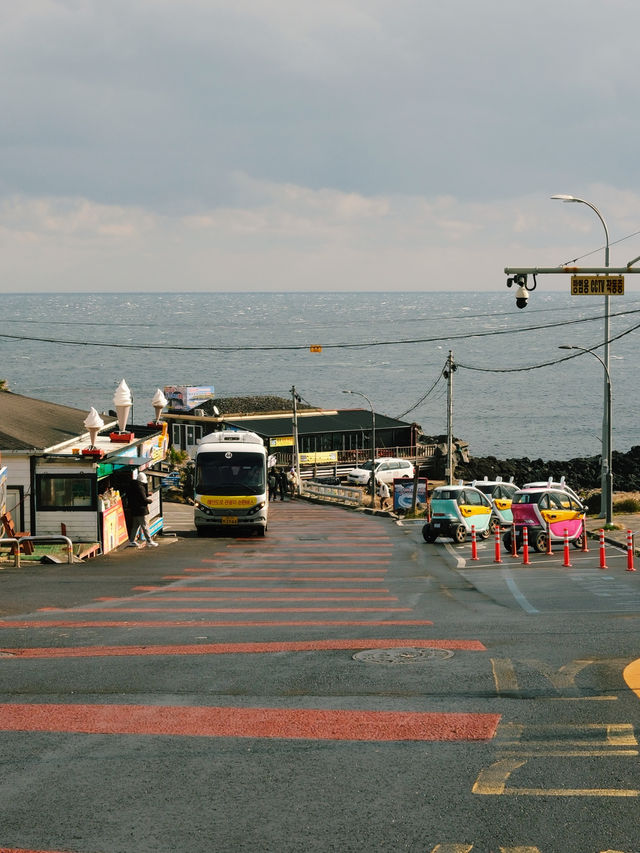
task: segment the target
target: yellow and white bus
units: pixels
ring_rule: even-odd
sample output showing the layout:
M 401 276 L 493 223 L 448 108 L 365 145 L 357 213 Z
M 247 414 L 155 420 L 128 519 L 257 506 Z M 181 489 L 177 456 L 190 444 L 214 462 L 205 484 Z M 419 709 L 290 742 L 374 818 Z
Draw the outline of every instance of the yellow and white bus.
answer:
M 235 529 L 255 530 L 259 536 L 264 536 L 267 529 L 268 503 L 267 488 L 267 451 L 263 441 L 256 433 L 229 430 L 216 432 L 204 436 L 199 440 L 195 458 L 194 496 L 195 500 L 194 520 L 198 536 L 206 536 L 223 530 L 229 532 Z

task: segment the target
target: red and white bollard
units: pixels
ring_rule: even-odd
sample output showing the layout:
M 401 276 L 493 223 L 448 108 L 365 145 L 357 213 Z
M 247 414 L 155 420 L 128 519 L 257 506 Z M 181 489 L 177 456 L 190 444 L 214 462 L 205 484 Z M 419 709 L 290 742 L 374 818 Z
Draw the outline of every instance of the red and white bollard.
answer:
M 522 564 L 527 565 L 531 564 L 529 558 L 528 535 L 528 531 L 526 525 L 523 528 L 523 557 Z
M 599 569 L 606 569 L 607 567 L 606 563 L 605 546 L 605 538 L 604 529 L 599 530 Z
M 510 556 L 515 558 L 517 555 L 517 533 L 515 524 L 512 524 L 511 531 L 511 551 Z
M 587 537 L 586 518 L 586 514 L 582 520 L 582 538 L 583 540 L 581 549 L 584 553 L 589 551 L 587 544 Z
M 500 530 L 501 529 L 497 528 L 495 534 L 495 538 L 494 561 L 496 563 L 502 563 L 500 545 L 501 547 L 500 536 Z
M 471 560 L 478 560 L 476 531 L 475 525 L 471 525 Z
M 569 547 L 569 537 L 568 530 L 565 529 L 564 532 L 563 557 L 563 567 L 571 567 Z
M 634 563 L 634 549 L 633 534 L 631 530 L 627 530 L 627 571 L 631 572 L 635 572 Z

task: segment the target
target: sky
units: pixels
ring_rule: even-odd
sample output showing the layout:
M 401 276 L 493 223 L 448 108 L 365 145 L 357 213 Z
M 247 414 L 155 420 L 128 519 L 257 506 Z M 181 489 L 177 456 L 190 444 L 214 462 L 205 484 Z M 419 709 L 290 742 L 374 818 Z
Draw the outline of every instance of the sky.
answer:
M 635 0 L 482 0 L 91 0 L 5 0 L 0 6 L 0 293 L 64 291 L 388 291 L 497 290 L 506 286 L 505 266 L 547 267 L 582 258 L 580 264 L 603 265 L 604 228 L 588 206 L 549 200 L 562 192 L 591 201 L 605 218 L 610 233 L 612 266 L 623 266 L 640 253 L 640 188 L 638 184 L 640 4 Z M 545 276 L 546 289 L 567 290 L 566 275 Z M 639 290 L 629 275 L 627 291 Z

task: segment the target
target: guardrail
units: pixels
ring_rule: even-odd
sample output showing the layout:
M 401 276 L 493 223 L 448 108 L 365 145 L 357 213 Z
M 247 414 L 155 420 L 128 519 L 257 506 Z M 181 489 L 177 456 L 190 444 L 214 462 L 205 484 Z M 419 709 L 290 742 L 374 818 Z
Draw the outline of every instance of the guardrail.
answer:
M 17 538 L 0 538 L 0 547 L 11 542 L 14 548 L 15 567 L 20 567 L 20 545 L 25 541 L 50 543 L 55 542 L 62 542 L 66 544 L 67 560 L 68 564 L 73 564 L 74 560 L 73 549 L 73 545 L 71 539 L 62 535 L 30 535 Z
M 360 505 L 362 501 L 362 489 L 345 486 L 331 486 L 305 481 L 301 482 L 301 494 L 304 496 L 318 497 L 330 501 L 337 501 L 355 506 Z

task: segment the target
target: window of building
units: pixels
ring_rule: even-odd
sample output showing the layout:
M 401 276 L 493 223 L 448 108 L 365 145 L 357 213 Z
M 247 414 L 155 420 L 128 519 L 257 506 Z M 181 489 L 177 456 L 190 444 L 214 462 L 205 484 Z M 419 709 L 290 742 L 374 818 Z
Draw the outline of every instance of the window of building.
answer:
M 96 483 L 95 478 L 84 475 L 46 474 L 39 474 L 36 478 L 36 507 L 38 511 L 86 511 L 97 510 L 96 491 Z

